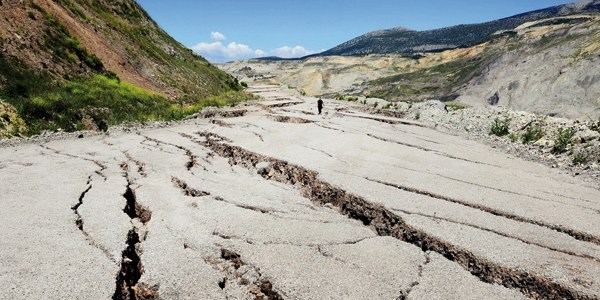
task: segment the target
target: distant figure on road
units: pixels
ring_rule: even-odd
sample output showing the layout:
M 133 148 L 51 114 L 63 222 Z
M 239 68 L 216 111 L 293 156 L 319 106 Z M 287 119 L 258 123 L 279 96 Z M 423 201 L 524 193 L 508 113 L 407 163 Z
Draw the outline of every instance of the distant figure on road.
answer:
M 323 102 L 321 98 L 319 98 L 318 102 L 317 100 L 318 114 L 321 114 L 323 107 Z

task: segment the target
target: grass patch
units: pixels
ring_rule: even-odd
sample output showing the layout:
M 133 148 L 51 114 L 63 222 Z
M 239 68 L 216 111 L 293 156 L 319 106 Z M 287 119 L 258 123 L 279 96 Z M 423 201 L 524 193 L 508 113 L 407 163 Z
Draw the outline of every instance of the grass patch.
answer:
M 90 122 L 98 129 L 107 129 L 108 125 L 156 120 L 176 120 L 196 112 L 207 106 L 231 106 L 254 97 L 244 92 L 232 91 L 213 97 L 197 99 L 192 105 L 175 104 L 161 95 L 151 93 L 142 89 L 117 79 L 98 74 L 90 77 L 75 77 L 67 81 L 58 81 L 48 73 L 38 72 L 32 70 L 17 60 L 0 55 L 0 96 L 15 108 L 19 117 L 24 120 L 26 127 L 25 135 L 31 135 L 38 134 L 45 130 L 55 131 L 59 129 L 66 131 L 90 129 Z
M 72 131 L 90 129 L 107 130 L 108 126 L 125 123 L 136 123 L 149 121 L 170 120 L 178 120 L 197 112 L 206 107 L 211 106 L 221 107 L 228 106 L 233 106 L 245 100 L 253 99 L 252 95 L 246 93 L 233 91 L 221 95 L 199 100 L 192 105 L 185 106 L 175 104 L 160 94 L 154 94 L 125 82 L 99 75 L 94 75 L 90 77 L 69 81 L 58 86 L 48 92 L 39 94 L 27 99 L 21 99 L 12 103 L 26 123 L 28 135 L 38 134 L 45 130 L 55 131 L 59 129 L 66 131 Z M 89 123 L 94 124 L 91 129 Z
M 233 107 L 240 103 L 245 101 L 257 99 L 254 95 L 245 92 L 235 91 L 230 91 L 220 95 L 211 97 L 203 99 L 197 101 L 193 104 L 172 109 L 174 119 L 181 119 L 193 114 L 201 110 L 206 107 Z
M 106 130 L 111 125 L 123 123 L 170 119 L 174 117 L 173 106 L 164 96 L 150 93 L 142 89 L 116 79 L 108 78 L 102 75 L 94 75 L 88 78 L 80 78 L 58 84 L 48 91 L 35 94 L 28 98 L 22 98 L 12 103 L 26 123 L 29 135 L 37 134 L 44 130 L 54 131 L 59 129 L 70 131 L 89 129 L 83 121 L 85 119 L 93 121 L 97 128 Z
M 501 118 L 496 118 L 491 125 L 489 134 L 491 135 L 495 135 L 500 137 L 505 136 L 509 134 L 509 127 L 510 121 L 508 118 L 500 119 Z
M 441 88 L 437 86 L 431 86 L 423 87 L 419 88 L 412 85 L 406 84 L 398 84 L 391 87 L 375 90 L 371 92 L 371 97 L 386 99 L 393 99 L 398 98 L 407 100 L 411 100 L 412 98 L 427 94 L 433 93 L 439 90 Z
M 456 110 L 460 110 L 468 108 L 467 107 L 467 106 L 460 104 L 456 102 L 448 102 L 444 104 L 449 108 L 456 111 Z

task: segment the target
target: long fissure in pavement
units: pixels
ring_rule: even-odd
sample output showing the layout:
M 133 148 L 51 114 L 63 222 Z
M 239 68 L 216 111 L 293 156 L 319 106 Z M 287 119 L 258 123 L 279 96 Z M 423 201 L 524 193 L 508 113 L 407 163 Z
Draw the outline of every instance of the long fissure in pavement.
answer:
M 368 178 L 364 178 L 366 180 L 391 187 L 404 191 L 429 197 L 449 202 L 483 211 L 494 215 L 499 216 L 516 221 L 543 227 L 566 234 L 578 240 L 584 241 L 600 245 L 600 239 L 590 234 L 567 228 L 563 226 L 550 224 L 545 222 L 529 219 L 513 214 L 481 205 L 471 203 L 457 199 L 422 190 L 397 184 L 382 181 Z
M 459 248 L 405 223 L 403 219 L 386 208 L 349 193 L 326 182 L 319 180 L 317 172 L 308 170 L 281 160 L 257 154 L 237 146 L 233 146 L 226 143 L 227 139 L 206 131 L 196 133 L 206 141 L 194 141 L 211 150 L 217 155 L 229 159 L 229 163 L 247 168 L 255 168 L 258 163 L 263 162 L 269 163 L 268 169 L 259 170 L 259 174 L 266 179 L 273 180 L 298 187 L 305 197 L 319 205 L 330 204 L 338 208 L 341 213 L 349 217 L 360 221 L 374 230 L 379 236 L 391 236 L 414 245 L 425 251 L 434 251 L 457 263 L 484 282 L 500 284 L 508 288 L 520 290 L 523 294 L 536 299 L 593 299 L 593 297 L 581 294 L 567 287 L 544 278 L 525 271 L 507 268 L 476 256 L 467 250 Z
M 275 291 L 271 282 L 261 274 L 260 269 L 246 263 L 239 254 L 229 249 L 222 248 L 220 257 L 216 257 L 212 256 L 203 258 L 207 263 L 211 265 L 213 269 L 222 273 L 223 277 L 218 283 L 220 289 L 224 291 L 227 299 L 228 289 L 238 290 L 253 296 L 257 300 L 283 300 L 284 298 L 281 294 Z M 243 265 L 249 267 L 242 272 L 239 271 Z
M 91 175 L 90 175 L 86 184 L 87 188 L 81 193 L 78 199 L 78 201 L 75 205 L 71 207 L 72 210 L 76 216 L 76 218 L 75 223 L 78 228 L 80 231 L 84 231 L 83 228 L 83 220 L 81 215 L 79 212 L 79 208 L 82 204 L 83 206 L 83 201 L 87 193 L 92 189 L 91 180 Z
M 158 144 L 162 144 L 170 146 L 176 148 L 185 152 L 185 153 L 188 158 L 188 160 L 185 165 L 187 171 L 191 171 L 197 164 L 197 160 L 198 158 L 197 156 L 193 154 L 191 150 L 179 145 L 162 141 L 146 136 L 144 136 L 144 138 L 150 141 L 154 142 Z
M 140 230 L 145 231 L 145 224 L 151 220 L 152 214 L 150 210 L 139 203 L 133 188 L 133 183 L 128 174 L 129 168 L 128 163 L 123 163 L 122 166 L 127 182 L 126 190 L 122 197 L 127 201 L 123 211 L 131 220 L 132 224 L 132 228 L 128 231 L 126 243 L 126 248 L 123 250 L 120 270 L 117 274 L 115 291 L 112 298 L 114 300 L 159 299 L 158 286 L 148 286 L 144 284 L 140 284 L 139 281 L 143 273 L 143 266 L 139 249 L 139 244 L 145 239 L 145 235 L 140 237 Z M 135 221 L 139 221 L 142 225 L 137 225 Z

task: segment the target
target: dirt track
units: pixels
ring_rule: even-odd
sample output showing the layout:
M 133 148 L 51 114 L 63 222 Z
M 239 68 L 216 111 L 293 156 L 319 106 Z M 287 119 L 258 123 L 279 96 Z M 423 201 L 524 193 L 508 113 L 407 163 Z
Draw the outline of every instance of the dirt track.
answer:
M 316 115 L 314 99 L 287 95 L 273 85 L 252 88 L 268 100 L 223 115 L 201 118 L 167 128 L 0 148 L 0 277 L 1 299 L 126 299 L 131 293 L 151 299 L 467 299 L 512 299 L 533 298 L 598 299 L 600 292 L 600 190 L 550 168 L 511 157 L 482 144 L 434 131 L 425 124 L 363 113 L 345 103 L 325 101 L 325 115 Z

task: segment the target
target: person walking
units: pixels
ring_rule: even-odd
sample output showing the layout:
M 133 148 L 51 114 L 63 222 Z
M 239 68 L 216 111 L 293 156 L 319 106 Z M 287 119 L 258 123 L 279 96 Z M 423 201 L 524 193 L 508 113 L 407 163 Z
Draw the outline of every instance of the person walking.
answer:
M 323 107 L 323 102 L 321 98 L 319 98 L 319 100 L 317 102 L 318 114 L 321 114 Z

